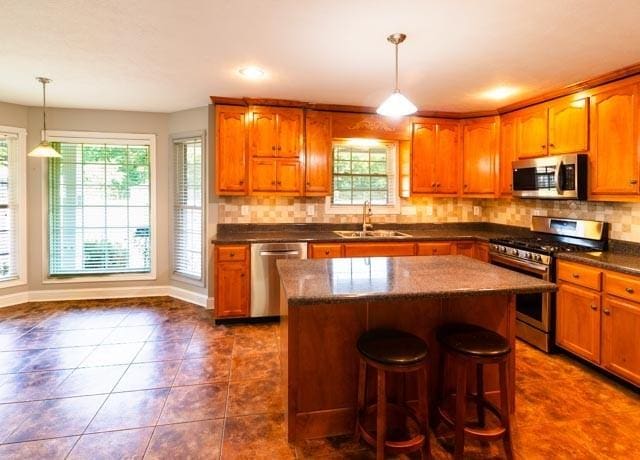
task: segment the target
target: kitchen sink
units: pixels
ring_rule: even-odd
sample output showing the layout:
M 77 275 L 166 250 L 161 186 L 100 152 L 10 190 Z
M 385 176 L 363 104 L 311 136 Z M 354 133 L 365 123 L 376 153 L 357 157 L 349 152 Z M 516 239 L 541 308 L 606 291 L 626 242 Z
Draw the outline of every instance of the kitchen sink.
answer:
M 334 233 L 343 238 L 407 238 L 412 236 L 409 234 L 393 230 L 370 230 L 368 231 L 334 231 Z

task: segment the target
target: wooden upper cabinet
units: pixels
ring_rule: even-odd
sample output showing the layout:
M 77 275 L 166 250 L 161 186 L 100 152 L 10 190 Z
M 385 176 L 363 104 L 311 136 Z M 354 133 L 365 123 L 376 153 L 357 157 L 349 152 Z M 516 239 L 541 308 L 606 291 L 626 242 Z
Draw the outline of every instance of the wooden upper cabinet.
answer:
M 512 195 L 513 183 L 512 162 L 517 159 L 516 150 L 516 120 L 511 116 L 506 116 L 501 119 L 500 130 L 500 151 L 499 155 L 500 159 L 499 166 L 499 190 L 501 195 Z
M 595 94 L 591 97 L 590 140 L 590 191 L 592 195 L 616 195 L 634 195 L 638 193 L 639 166 L 638 127 L 638 84 L 612 88 Z
M 256 194 L 267 193 L 277 193 L 289 195 L 300 195 L 302 189 L 301 176 L 302 178 L 301 164 L 298 160 L 292 159 L 262 158 L 253 158 L 251 164 L 251 191 Z
M 414 123 L 412 128 L 411 181 L 412 194 L 457 194 L 458 184 L 457 168 L 459 152 L 460 125 L 456 122 L 426 122 L 422 123 Z
M 459 146 L 460 132 L 460 126 L 458 122 L 450 123 L 438 122 L 437 141 L 437 155 L 435 159 L 436 194 L 455 194 L 458 190 L 458 160 L 460 152 Z
M 463 124 L 463 149 L 462 174 L 463 184 L 462 193 L 468 195 L 493 195 L 495 191 L 495 165 L 497 145 L 496 133 L 497 129 L 497 123 L 495 118 L 466 121 Z
M 588 150 L 588 144 L 589 98 L 576 99 L 566 98 L 550 104 L 548 110 L 548 150 L 549 154 L 563 154 L 579 152 L 584 152 Z
M 251 162 L 251 192 L 272 192 L 276 191 L 277 166 L 275 159 L 263 158 L 254 158 Z
M 272 157 L 277 155 L 278 140 L 277 139 L 277 114 L 272 108 L 259 108 L 253 107 L 250 112 L 251 113 L 250 136 L 250 152 L 252 156 L 267 157 Z
M 302 179 L 301 168 L 301 164 L 298 160 L 290 159 L 276 159 L 276 191 L 285 193 L 292 195 L 301 194 L 302 188 L 301 177 Z
M 414 123 L 412 127 L 411 177 L 411 189 L 412 193 L 420 194 L 425 193 L 434 193 L 436 184 L 435 177 L 436 137 L 437 127 L 436 123 Z
M 249 143 L 251 157 L 293 157 L 298 158 L 302 150 L 302 123 L 303 117 L 301 109 L 278 108 L 268 107 L 250 107 L 251 117 Z
M 216 105 L 215 144 L 216 148 L 215 169 L 216 167 L 215 181 L 216 195 L 239 195 L 246 194 L 247 190 L 246 172 L 247 160 L 246 135 L 246 120 L 247 114 L 245 109 L 241 107 Z
M 305 120 L 305 153 L 306 157 L 305 184 L 305 195 L 324 196 L 331 194 L 332 165 L 332 133 L 331 126 L 332 118 L 330 113 L 326 112 L 322 112 L 308 111 Z
M 516 120 L 516 145 L 518 158 L 526 158 L 543 156 L 547 155 L 547 109 L 546 105 L 541 105 L 523 110 L 515 114 Z
M 600 326 L 601 322 L 600 307 L 601 298 L 600 293 L 567 283 L 560 282 L 557 294 L 556 340 L 557 344 L 586 359 L 595 363 L 600 363 Z

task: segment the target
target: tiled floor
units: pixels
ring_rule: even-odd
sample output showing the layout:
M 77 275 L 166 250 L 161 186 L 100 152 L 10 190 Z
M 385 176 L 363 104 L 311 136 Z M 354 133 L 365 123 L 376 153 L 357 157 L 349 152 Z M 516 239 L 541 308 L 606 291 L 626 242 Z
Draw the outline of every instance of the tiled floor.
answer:
M 111 301 L 38 303 L 0 309 L 0 458 L 49 459 L 176 458 L 374 458 L 370 449 L 345 437 L 311 441 L 297 447 L 285 443 L 282 392 L 279 381 L 278 332 L 276 325 L 213 326 L 209 311 L 169 298 Z M 522 459 L 640 458 L 640 394 L 616 384 L 563 355 L 547 356 L 520 343 L 517 350 L 517 410 L 514 435 L 516 455 Z M 502 452 L 499 444 L 484 445 L 469 442 L 467 458 L 500 458 Z M 439 439 L 431 438 L 435 458 L 450 458 L 450 437 L 439 431 Z

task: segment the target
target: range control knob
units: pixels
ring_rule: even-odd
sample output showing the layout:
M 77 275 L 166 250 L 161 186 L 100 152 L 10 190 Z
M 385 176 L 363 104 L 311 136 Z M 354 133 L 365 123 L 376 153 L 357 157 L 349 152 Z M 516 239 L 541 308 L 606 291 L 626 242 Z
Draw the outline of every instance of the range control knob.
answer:
M 540 255 L 536 255 L 535 257 L 535 261 L 540 262 L 542 262 L 542 256 Z
M 516 249 L 511 249 L 511 252 L 510 253 L 515 256 L 519 255 L 518 254 L 518 250 Z

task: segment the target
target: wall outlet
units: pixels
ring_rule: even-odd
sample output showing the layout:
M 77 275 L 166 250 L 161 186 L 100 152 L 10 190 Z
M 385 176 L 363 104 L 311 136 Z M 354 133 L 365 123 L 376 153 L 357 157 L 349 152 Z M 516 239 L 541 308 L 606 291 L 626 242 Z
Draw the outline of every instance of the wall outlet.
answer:
M 315 205 L 311 204 L 308 204 L 306 207 L 306 211 L 307 215 L 312 217 L 315 216 Z
M 425 208 L 425 212 L 427 216 L 432 216 L 433 214 L 433 207 L 431 206 L 426 206 Z
M 479 206 L 473 206 L 473 215 L 476 216 L 480 216 L 481 214 L 482 208 Z
M 242 217 L 243 216 L 248 216 L 249 214 L 249 206 L 247 205 L 241 205 L 240 212 Z

